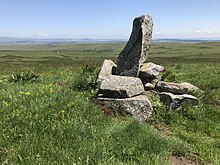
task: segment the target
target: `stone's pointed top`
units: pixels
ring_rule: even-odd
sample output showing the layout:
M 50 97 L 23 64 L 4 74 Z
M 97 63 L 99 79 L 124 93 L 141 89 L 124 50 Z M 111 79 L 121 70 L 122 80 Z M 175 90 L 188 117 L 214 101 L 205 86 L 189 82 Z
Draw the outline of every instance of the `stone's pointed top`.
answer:
M 152 17 L 150 15 L 146 14 L 139 16 L 134 19 L 144 19 L 144 18 L 148 19 L 152 19 Z

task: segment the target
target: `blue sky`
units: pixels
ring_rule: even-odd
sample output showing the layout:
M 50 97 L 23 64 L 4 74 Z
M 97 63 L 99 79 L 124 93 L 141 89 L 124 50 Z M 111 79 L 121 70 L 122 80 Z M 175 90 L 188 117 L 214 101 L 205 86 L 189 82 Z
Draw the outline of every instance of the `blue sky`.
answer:
M 59 38 L 86 38 L 127 39 L 130 35 L 132 24 L 134 17 L 147 13 L 153 17 L 154 25 L 154 29 L 153 38 L 220 38 L 220 0 L 107 0 L 35 0 L 0 0 L 0 36 L 22 37 Z

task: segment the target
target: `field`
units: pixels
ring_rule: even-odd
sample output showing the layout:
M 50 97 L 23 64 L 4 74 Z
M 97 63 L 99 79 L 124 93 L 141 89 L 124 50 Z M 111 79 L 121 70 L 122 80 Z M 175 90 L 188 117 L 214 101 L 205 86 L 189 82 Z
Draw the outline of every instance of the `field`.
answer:
M 164 78 L 168 81 L 187 81 L 199 87 L 204 93 L 193 93 L 199 98 L 200 102 L 198 106 L 181 108 L 170 111 L 160 102 L 158 98 L 148 93 L 149 98 L 152 102 L 154 107 L 154 114 L 151 120 L 143 123 L 139 123 L 130 117 L 102 110 L 91 101 L 97 90 L 95 79 L 104 58 L 115 60 L 126 43 L 50 45 L 0 45 L 0 164 L 96 164 L 149 164 L 156 165 L 171 164 L 172 159 L 181 160 L 186 163 L 190 161 L 199 164 L 207 164 L 216 165 L 220 164 L 220 78 L 220 43 L 216 42 L 211 43 L 153 43 L 151 49 L 148 60 L 157 64 L 163 65 L 170 74 Z

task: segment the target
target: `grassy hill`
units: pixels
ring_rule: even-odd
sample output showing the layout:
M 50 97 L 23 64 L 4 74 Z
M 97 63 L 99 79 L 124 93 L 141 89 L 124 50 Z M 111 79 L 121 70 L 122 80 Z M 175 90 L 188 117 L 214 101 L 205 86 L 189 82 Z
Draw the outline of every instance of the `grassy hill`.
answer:
M 154 115 L 149 122 L 140 123 L 128 116 L 124 116 L 110 111 L 104 111 L 90 100 L 98 92 L 93 82 L 103 59 L 107 58 L 115 60 L 126 43 L 49 45 L 4 45 L 0 45 L 0 164 L 114 164 L 171 164 L 171 157 L 180 157 L 186 161 L 191 160 L 199 164 L 220 164 L 220 85 L 220 43 L 216 42 L 211 43 L 156 43 L 152 45 L 148 61 L 163 65 L 171 73 L 166 77 L 166 81 L 187 81 L 199 87 L 204 93 L 194 93 L 200 100 L 199 106 L 181 108 L 171 111 L 160 103 L 158 98 L 148 93 L 148 95 L 154 106 Z

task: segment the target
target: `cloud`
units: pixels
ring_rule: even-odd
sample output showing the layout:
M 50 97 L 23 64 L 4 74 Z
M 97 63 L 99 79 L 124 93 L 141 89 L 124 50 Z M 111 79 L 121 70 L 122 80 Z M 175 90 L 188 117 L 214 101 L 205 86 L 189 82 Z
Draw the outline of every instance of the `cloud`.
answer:
M 37 36 L 42 37 L 47 37 L 49 35 L 45 33 L 38 33 Z
M 205 30 L 207 31 L 205 32 L 210 34 L 212 32 L 209 30 Z
M 156 34 L 161 34 L 161 32 L 156 32 Z
M 202 32 L 198 30 L 196 31 L 194 32 L 196 33 L 200 33 Z

